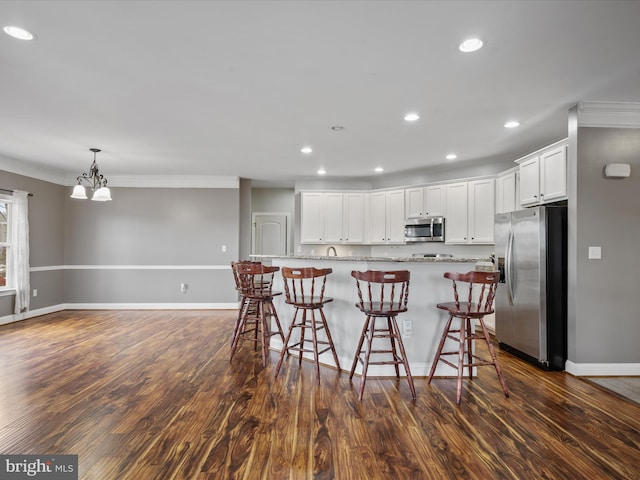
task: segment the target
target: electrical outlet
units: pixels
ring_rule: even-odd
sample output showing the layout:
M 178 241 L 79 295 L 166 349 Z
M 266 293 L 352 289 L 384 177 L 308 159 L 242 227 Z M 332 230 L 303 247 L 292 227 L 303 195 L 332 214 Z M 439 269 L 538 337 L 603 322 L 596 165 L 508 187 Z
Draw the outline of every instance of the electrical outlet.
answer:
M 33 297 L 37 297 L 38 295 L 38 291 L 37 289 L 33 289 L 32 297 L 33 295 Z
M 601 247 L 599 246 L 589 246 L 588 249 L 588 258 L 591 259 L 601 259 Z
M 221 247 L 221 251 L 224 252 L 228 251 L 227 250 L 227 245 L 222 245 Z
M 403 329 L 402 336 L 406 338 L 408 338 L 412 336 L 412 321 L 410 320 L 404 320 L 403 323 Z
M 182 283 L 180 286 L 180 289 L 181 293 L 186 293 L 187 288 L 187 284 L 186 283 Z

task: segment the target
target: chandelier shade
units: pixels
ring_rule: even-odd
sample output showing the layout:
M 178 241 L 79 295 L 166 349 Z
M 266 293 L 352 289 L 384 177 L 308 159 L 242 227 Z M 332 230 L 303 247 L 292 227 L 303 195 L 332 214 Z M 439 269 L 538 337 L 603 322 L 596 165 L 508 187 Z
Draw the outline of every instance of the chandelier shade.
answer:
M 96 162 L 96 154 L 102 150 L 95 148 L 90 149 L 94 156 L 93 161 L 90 167 L 90 174 L 84 173 L 77 177 L 78 184 L 74 186 L 71 198 L 78 199 L 88 199 L 85 186 L 83 182 L 92 189 L 92 195 L 91 200 L 104 202 L 105 201 L 112 201 L 110 190 L 107 186 L 107 179 L 99 173 L 99 169 Z

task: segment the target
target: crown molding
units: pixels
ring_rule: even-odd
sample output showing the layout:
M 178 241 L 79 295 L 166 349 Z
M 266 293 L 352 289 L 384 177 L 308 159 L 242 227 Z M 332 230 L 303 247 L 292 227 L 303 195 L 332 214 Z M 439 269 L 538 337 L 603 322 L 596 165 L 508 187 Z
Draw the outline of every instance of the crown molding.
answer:
M 586 101 L 578 103 L 577 108 L 578 127 L 601 127 L 624 128 L 640 128 L 640 102 L 596 102 Z
M 56 184 L 61 185 L 65 185 L 65 174 L 62 172 L 54 170 L 38 165 L 6 157 L 0 155 L 0 170 Z

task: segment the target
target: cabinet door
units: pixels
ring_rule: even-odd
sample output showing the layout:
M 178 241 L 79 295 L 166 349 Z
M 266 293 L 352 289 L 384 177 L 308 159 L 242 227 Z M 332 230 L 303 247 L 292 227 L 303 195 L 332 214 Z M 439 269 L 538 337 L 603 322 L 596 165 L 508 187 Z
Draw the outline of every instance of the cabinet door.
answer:
M 437 185 L 424 188 L 425 212 L 425 216 L 443 216 L 445 212 L 445 202 L 446 190 L 445 185 Z
M 495 193 L 494 180 L 492 179 L 468 182 L 469 205 L 468 210 L 468 235 L 470 243 L 481 244 L 490 244 L 494 243 Z
M 301 195 L 301 243 L 320 243 L 323 241 L 324 229 L 325 198 L 323 193 L 317 192 L 303 192 Z
M 540 200 L 544 203 L 567 199 L 566 184 L 566 146 L 564 146 L 551 150 L 540 155 Z
M 406 218 L 421 218 L 424 214 L 424 187 L 418 187 L 416 188 L 410 188 L 405 190 L 405 198 Z
M 496 180 L 496 204 L 495 213 L 504 213 L 511 212 L 516 210 L 516 172 L 512 172 L 508 174 L 499 176 Z
M 404 243 L 405 207 L 405 197 L 404 190 L 387 192 L 386 210 L 387 236 L 387 243 Z
M 539 181 L 540 177 L 539 170 L 539 157 L 536 156 L 522 162 L 519 167 L 520 177 L 520 203 L 524 206 L 539 204 L 539 199 L 540 185 Z
M 379 243 L 386 243 L 386 192 L 375 192 L 370 194 L 370 232 L 369 237 L 370 243 L 376 244 Z
M 344 218 L 343 229 L 343 241 L 350 243 L 364 243 L 365 239 L 365 223 L 364 219 L 365 211 L 364 207 L 365 201 L 365 193 L 345 193 L 343 196 L 343 214 Z
M 446 185 L 446 208 L 445 231 L 445 239 L 446 243 L 467 243 L 467 223 L 468 203 L 467 182 L 462 182 Z
M 336 192 L 327 192 L 325 195 L 325 224 L 323 240 L 324 242 L 333 243 L 343 242 L 343 194 Z

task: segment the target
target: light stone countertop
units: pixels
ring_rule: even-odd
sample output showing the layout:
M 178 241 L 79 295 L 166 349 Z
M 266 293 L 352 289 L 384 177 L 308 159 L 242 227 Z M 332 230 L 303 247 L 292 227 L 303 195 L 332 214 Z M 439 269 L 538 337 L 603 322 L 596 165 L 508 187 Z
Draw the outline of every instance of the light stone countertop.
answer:
M 252 258 L 261 259 L 275 259 L 320 260 L 354 262 L 400 262 L 423 263 L 475 263 L 481 261 L 490 261 L 489 257 L 429 257 L 381 257 L 359 256 L 332 256 L 310 255 L 251 255 Z

